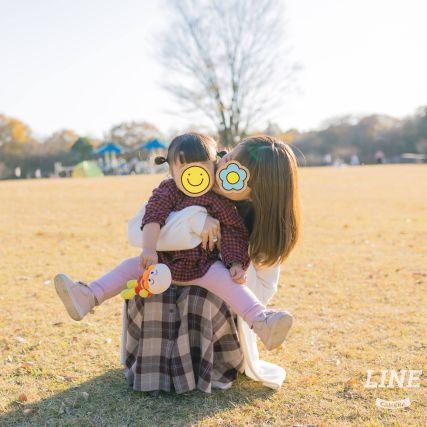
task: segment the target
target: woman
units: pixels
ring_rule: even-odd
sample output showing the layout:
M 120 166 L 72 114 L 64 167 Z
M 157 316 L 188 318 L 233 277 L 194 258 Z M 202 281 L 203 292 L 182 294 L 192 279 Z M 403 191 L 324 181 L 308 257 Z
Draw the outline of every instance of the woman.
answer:
M 126 366 L 126 376 L 136 390 L 144 391 L 169 390 L 173 387 L 178 394 L 195 388 L 209 392 L 212 385 L 222 388 L 229 387 L 239 368 L 252 378 L 272 388 L 280 387 L 286 372 L 278 366 L 259 360 L 255 336 L 240 318 L 237 323 L 243 358 L 239 350 L 235 325 L 229 311 L 218 298 L 200 288 L 172 286 L 165 294 L 154 296 L 147 300 L 136 298 L 132 299 L 124 314 L 124 331 L 122 345 L 122 361 Z M 243 192 L 229 193 L 216 186 L 215 191 L 236 202 L 236 206 L 243 218 L 250 233 L 249 252 L 252 264 L 247 273 L 247 285 L 265 305 L 275 292 L 279 275 L 279 264 L 286 259 L 298 240 L 300 227 L 297 167 L 295 156 L 286 144 L 267 136 L 246 138 L 232 151 L 222 158 L 219 163 L 236 160 L 250 171 L 248 186 Z M 202 242 L 206 245 L 220 244 L 220 231 L 218 221 L 207 216 L 203 208 L 195 206 L 173 214 L 163 228 L 159 243 L 164 251 L 190 248 Z M 131 226 L 129 240 L 141 248 L 141 237 L 139 229 Z M 131 223 L 141 225 L 142 212 Z
M 213 384 L 226 389 L 235 377 L 237 368 L 243 369 L 247 375 L 271 387 L 279 387 L 284 379 L 285 371 L 277 366 L 259 361 L 255 338 L 251 330 L 239 317 L 237 321 L 243 357 L 239 349 L 236 327 L 229 310 L 221 300 L 210 293 L 198 287 L 184 287 L 172 286 L 167 292 L 144 299 L 137 296 L 129 302 L 124 319 L 125 331 L 122 344 L 122 360 L 126 366 L 126 376 L 135 389 L 141 391 L 175 390 L 178 394 L 196 388 L 209 392 Z M 300 234 L 300 215 L 297 164 L 295 157 L 289 146 L 269 136 L 259 136 L 246 139 L 220 160 L 220 165 L 235 160 L 249 172 L 248 186 L 230 193 L 217 184 L 213 190 L 235 202 L 249 232 L 249 254 L 251 265 L 247 272 L 247 285 L 264 306 L 275 292 L 279 275 L 279 264 L 284 261 L 295 246 Z M 191 206 L 180 211 L 172 213 L 161 231 L 157 249 L 163 251 L 190 249 L 200 244 L 201 238 L 205 246 L 221 245 L 219 221 L 206 216 L 206 212 L 200 206 Z M 58 275 L 55 279 L 55 286 L 58 294 L 73 319 L 80 320 L 97 304 L 102 303 L 102 295 L 96 300 L 93 289 L 102 278 L 86 287 L 64 275 Z M 114 283 L 124 286 L 134 273 L 126 265 L 134 259 L 128 259 L 102 277 L 114 277 Z M 132 238 L 141 249 L 141 235 L 139 229 Z M 139 227 L 142 215 L 136 221 Z M 270 313 L 266 313 L 266 325 Z M 202 231 L 199 226 L 205 224 Z

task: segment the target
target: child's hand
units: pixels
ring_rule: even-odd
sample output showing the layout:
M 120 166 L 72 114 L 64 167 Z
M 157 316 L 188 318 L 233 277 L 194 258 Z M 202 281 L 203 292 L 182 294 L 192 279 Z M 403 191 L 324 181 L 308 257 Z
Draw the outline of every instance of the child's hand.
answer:
M 142 268 L 146 269 L 152 265 L 157 264 L 158 260 L 158 256 L 156 251 L 151 249 L 143 249 L 140 255 L 140 264 Z
M 232 279 L 235 283 L 244 284 L 246 281 L 246 273 L 243 269 L 241 264 L 232 264 L 232 265 L 229 271 Z

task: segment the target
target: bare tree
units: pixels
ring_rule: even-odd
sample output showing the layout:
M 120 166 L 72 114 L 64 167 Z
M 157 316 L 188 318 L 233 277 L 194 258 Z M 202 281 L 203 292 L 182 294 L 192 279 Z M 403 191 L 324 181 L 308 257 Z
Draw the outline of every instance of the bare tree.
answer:
M 284 58 L 285 51 L 284 44 L 282 1 L 275 0 L 170 0 L 173 22 L 163 40 L 162 61 L 167 68 L 169 77 L 164 87 L 176 97 L 187 113 L 201 112 L 210 119 L 218 131 L 223 146 L 233 146 L 238 138 L 245 134 L 249 129 L 284 102 L 283 96 L 297 67 L 288 65 Z

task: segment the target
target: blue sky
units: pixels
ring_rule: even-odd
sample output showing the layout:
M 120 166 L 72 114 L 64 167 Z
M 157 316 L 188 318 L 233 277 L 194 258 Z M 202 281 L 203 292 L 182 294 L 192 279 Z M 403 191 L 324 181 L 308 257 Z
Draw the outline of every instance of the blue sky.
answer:
M 23 120 L 39 135 L 47 135 L 61 128 L 73 129 L 79 133 L 100 137 L 113 125 L 127 120 L 148 120 L 167 133 L 183 129 L 195 120 L 169 114 L 176 106 L 170 96 L 160 88 L 160 82 L 168 76 L 157 62 L 158 38 L 162 31 L 168 30 L 167 10 L 163 1 L 133 0 L 0 0 L 0 112 Z M 427 15 L 427 2 L 423 0 L 287 0 L 286 5 L 286 31 L 293 58 L 303 64 L 296 89 L 286 97 L 283 107 L 270 118 L 284 129 L 294 127 L 304 130 L 319 127 L 325 119 L 346 114 L 384 113 L 399 117 L 412 114 L 418 106 L 427 104 L 427 55 L 424 20 Z

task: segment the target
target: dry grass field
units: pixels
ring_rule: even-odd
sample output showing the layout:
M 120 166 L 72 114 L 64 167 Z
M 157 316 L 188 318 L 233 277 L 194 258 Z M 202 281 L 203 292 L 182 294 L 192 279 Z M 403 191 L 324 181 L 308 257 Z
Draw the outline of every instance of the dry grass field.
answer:
M 56 297 L 52 279 L 57 272 L 64 271 L 76 278 L 88 281 L 139 250 L 127 246 L 126 223 L 162 177 L 146 176 L 0 182 L 0 349 L 0 425 L 52 425 L 105 426 L 114 425 L 167 426 L 195 425 L 206 426 L 342 426 L 427 425 L 426 359 L 427 341 L 427 165 L 392 165 L 347 168 L 313 168 L 301 170 L 304 234 L 299 246 L 283 266 L 279 291 L 273 301 L 273 306 L 287 308 L 295 314 L 296 322 L 285 349 L 271 352 L 262 350 L 262 357 L 286 368 L 289 377 L 279 391 L 270 390 L 240 375 L 230 391 L 215 391 L 210 395 L 194 392 L 183 395 L 162 394 L 156 399 L 130 390 L 123 376 L 118 357 L 122 304 L 118 297 L 106 303 L 81 322 L 71 322 Z M 364 389 L 368 368 L 378 373 L 381 369 L 424 370 L 420 388 Z M 405 409 L 380 409 L 375 406 L 375 399 L 398 400 L 409 397 L 412 406 Z

